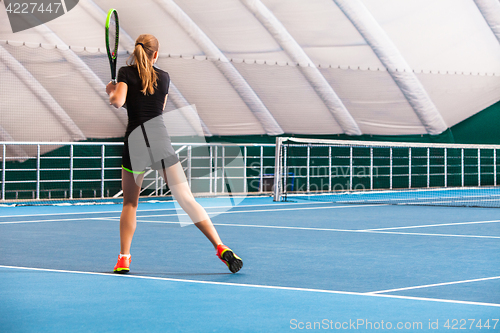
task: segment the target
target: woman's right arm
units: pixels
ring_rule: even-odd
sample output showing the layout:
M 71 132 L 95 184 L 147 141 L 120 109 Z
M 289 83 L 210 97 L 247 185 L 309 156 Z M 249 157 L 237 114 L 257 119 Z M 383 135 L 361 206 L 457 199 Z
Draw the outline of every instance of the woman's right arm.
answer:
M 118 82 L 117 84 L 113 84 L 111 81 L 106 87 L 106 91 L 109 96 L 109 100 L 110 104 L 117 108 L 121 107 L 125 104 L 126 100 L 127 93 L 128 87 L 126 83 L 122 82 Z

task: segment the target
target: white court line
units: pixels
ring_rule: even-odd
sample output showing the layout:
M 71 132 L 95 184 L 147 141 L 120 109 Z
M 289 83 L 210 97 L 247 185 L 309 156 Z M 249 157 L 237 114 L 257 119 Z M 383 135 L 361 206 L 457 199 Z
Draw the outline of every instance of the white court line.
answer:
M 351 205 L 339 206 L 317 207 L 290 208 L 278 209 L 272 209 L 250 210 L 227 211 L 219 212 L 208 212 L 207 211 L 208 215 L 215 214 L 213 215 L 226 214 L 249 213 L 260 212 L 272 212 L 291 211 L 300 210 L 333 209 L 354 208 L 375 207 L 388 206 L 384 204 L 369 204 L 367 205 Z M 144 217 L 164 217 L 184 215 L 189 215 L 185 213 L 181 213 L 179 214 L 165 214 L 153 215 L 141 216 Z
M 392 227 L 387 228 L 383 228 L 365 229 L 368 231 L 392 230 L 406 229 L 419 228 L 431 227 L 448 226 L 460 225 L 477 224 L 492 223 L 496 223 L 500 222 L 500 220 L 491 220 L 489 221 L 483 221 L 461 222 L 455 222 L 439 224 L 419 225 L 414 226 Z
M 458 284 L 474 282 L 486 281 L 489 280 L 500 279 L 500 276 L 494 276 L 496 277 L 492 277 L 473 279 L 467 280 L 457 281 L 442 283 L 432 284 L 417 286 L 409 287 L 394 289 L 378 291 L 370 292 L 367 294 L 377 294 L 393 292 L 400 291 L 417 289 L 424 288 L 434 287 L 438 286 L 442 286 Z
M 317 289 L 293 287 L 274 286 L 266 285 L 248 284 L 221 282 L 198 280 L 178 279 L 146 276 L 103 273 L 79 271 L 49 269 L 0 265 L 0 268 L 40 271 L 45 272 L 66 273 L 112 277 L 113 278 L 127 278 L 153 280 L 179 282 L 200 284 L 217 285 L 239 287 L 282 290 L 299 291 L 323 293 L 334 294 L 349 295 L 364 296 L 382 298 L 398 299 L 422 301 L 427 301 L 445 303 L 460 304 L 475 305 L 493 307 L 500 307 L 500 304 L 480 302 L 452 300 L 418 297 L 394 295 L 354 292 Z
M 14 224 L 33 223 L 54 222 L 63 221 L 73 221 L 92 220 L 100 220 L 105 218 L 93 217 L 91 218 L 76 218 L 56 219 L 36 220 L 18 221 L 14 221 L 0 222 L 0 226 L 2 224 Z
M 463 235 L 455 234 L 443 234 L 421 233 L 415 233 L 395 232 L 376 230 L 339 229 L 331 228 L 296 227 L 284 226 L 253 225 L 241 224 L 235 224 L 213 223 L 214 225 L 221 226 L 249 227 L 260 228 L 290 229 L 295 230 L 305 230 L 326 231 L 349 232 L 362 233 L 385 234 L 408 235 L 431 236 L 451 237 L 468 238 L 499 239 L 500 239 L 500 236 Z M 71 221 L 82 220 L 79 218 L 73 218 L 69 219 L 54 219 L 44 220 L 22 221 L 0 222 L 0 224 L 11 224 L 36 223 L 66 221 Z M 137 222 L 140 223 L 176 224 L 181 222 L 143 220 L 138 217 Z M 86 218 L 86 220 L 107 220 L 117 222 L 119 217 L 111 218 L 113 217 L 96 217 L 92 218 Z M 171 214 L 169 215 L 153 215 L 148 217 L 165 216 L 169 216 L 186 215 L 188 214 Z
M 380 231 L 366 231 L 372 233 L 389 234 L 408 235 L 429 236 L 449 237 L 470 238 L 494 239 L 500 239 L 500 236 L 491 236 L 471 235 L 449 234 L 444 234 L 422 233 L 400 232 Z
M 273 209 L 251 210 L 239 210 L 233 211 L 211 212 L 206 212 L 210 215 L 231 214 L 245 213 L 262 212 L 276 212 L 281 211 L 300 210 L 323 209 L 334 209 L 351 208 L 370 207 L 374 207 L 385 206 L 383 205 L 376 204 L 374 205 L 353 205 L 339 206 L 317 207 L 288 208 L 280 209 Z M 72 218 L 70 219 L 56 219 L 38 220 L 16 221 L 0 222 L 0 224 L 5 224 L 28 223 L 44 222 L 63 221 L 67 221 L 87 219 L 91 219 L 93 220 L 102 218 Z M 159 217 L 182 216 L 186 216 L 189 214 L 183 213 L 176 213 L 174 214 L 163 214 L 142 216 L 142 217 Z M 141 216 L 138 216 L 139 219 Z
M 449 234 L 416 233 L 394 232 L 385 231 L 350 229 L 321 228 L 309 227 L 278 226 L 272 225 L 256 225 L 240 224 L 218 223 L 212 223 L 216 226 L 223 226 L 246 227 L 260 228 L 281 229 L 301 230 L 324 231 L 349 232 L 358 233 L 385 234 L 408 235 L 431 236 L 451 237 L 468 238 L 498 239 L 500 239 L 500 236 L 493 236 L 471 235 Z M 175 224 L 181 222 L 163 221 L 145 220 L 137 219 L 137 223 L 147 223 L 170 224 Z M 117 221 L 116 219 L 108 218 L 100 218 L 106 220 Z
M 270 206 L 293 205 L 332 205 L 337 203 L 319 202 L 308 202 L 300 203 L 283 202 L 279 203 L 270 204 L 248 205 L 224 206 L 208 206 L 206 207 L 202 205 L 205 209 L 228 208 L 236 208 L 253 207 Z M 68 215 L 91 214 L 100 214 L 121 212 L 121 209 L 114 211 L 100 211 L 78 212 L 73 212 L 57 213 L 57 215 Z M 8 215 L 0 216 L 0 218 L 25 217 L 32 216 L 52 216 L 56 214 L 52 213 L 45 213 L 43 214 L 32 214 L 12 215 Z M 176 210 L 176 208 L 163 208 L 160 209 L 137 210 L 137 212 L 144 212 L 165 211 Z M 166 201 L 166 203 L 175 203 L 178 201 Z

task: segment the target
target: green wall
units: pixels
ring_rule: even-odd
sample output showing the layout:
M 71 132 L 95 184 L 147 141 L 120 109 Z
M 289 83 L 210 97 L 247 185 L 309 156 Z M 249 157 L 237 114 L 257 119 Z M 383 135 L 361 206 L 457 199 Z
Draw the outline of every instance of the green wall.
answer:
M 468 118 L 439 135 L 404 135 L 394 136 L 372 135 L 351 136 L 345 135 L 303 135 L 285 134 L 281 136 L 287 136 L 328 139 L 350 140 L 373 141 L 412 142 L 445 143 L 486 144 L 500 144 L 500 101 Z M 273 137 L 265 135 L 256 135 L 252 136 L 234 136 L 230 137 L 218 136 L 207 138 L 207 142 L 220 142 L 247 143 L 274 143 L 276 139 Z

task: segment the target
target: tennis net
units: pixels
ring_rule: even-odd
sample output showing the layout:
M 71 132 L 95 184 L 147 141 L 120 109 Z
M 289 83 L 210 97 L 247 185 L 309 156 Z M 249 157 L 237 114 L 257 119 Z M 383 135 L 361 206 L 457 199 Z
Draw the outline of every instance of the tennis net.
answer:
M 281 137 L 276 140 L 274 201 L 306 200 L 343 203 L 367 203 L 479 207 L 500 207 L 500 187 L 497 187 L 498 169 L 497 151 L 500 145 L 476 145 L 351 141 Z

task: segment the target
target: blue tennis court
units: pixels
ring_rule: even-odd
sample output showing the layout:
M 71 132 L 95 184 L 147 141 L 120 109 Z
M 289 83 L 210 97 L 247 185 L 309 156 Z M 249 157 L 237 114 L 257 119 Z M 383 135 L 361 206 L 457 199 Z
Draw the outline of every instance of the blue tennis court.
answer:
M 274 202 L 268 197 L 249 197 L 233 208 L 228 198 L 203 198 L 198 200 L 209 212 L 220 235 L 244 260 L 244 268 L 236 274 L 230 274 L 216 256 L 212 246 L 192 224 L 181 228 L 173 201 L 142 202 L 138 207 L 138 225 L 133 244 L 131 272 L 127 275 L 111 274 L 119 241 L 118 227 L 121 205 L 92 205 L 0 207 L 0 260 L 0 326 L 3 332 L 106 332 L 125 330 L 147 332 L 282 332 L 302 330 L 359 330 L 446 331 L 455 329 L 499 331 L 500 297 L 500 250 L 500 221 L 497 209 L 485 208 L 402 206 L 375 204 L 344 204 L 298 200 L 291 202 Z

